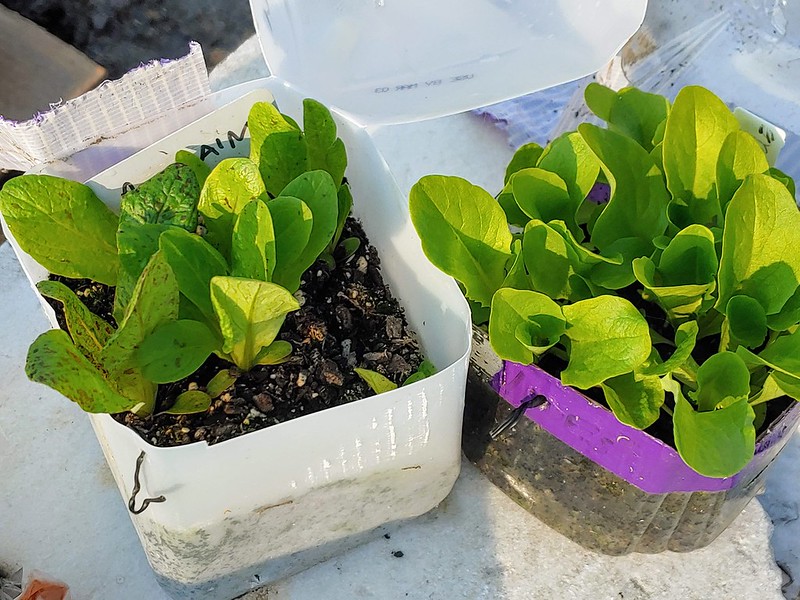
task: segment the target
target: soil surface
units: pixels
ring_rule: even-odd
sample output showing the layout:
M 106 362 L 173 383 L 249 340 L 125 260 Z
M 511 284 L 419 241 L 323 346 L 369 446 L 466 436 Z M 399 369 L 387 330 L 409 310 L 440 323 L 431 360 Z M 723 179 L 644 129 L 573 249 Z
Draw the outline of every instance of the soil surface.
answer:
M 202 45 L 207 63 L 210 69 L 255 32 L 248 0 L 0 0 L 1 4 L 33 21 L 64 41 L 72 45 L 106 68 L 110 79 L 115 79 L 141 63 L 160 58 L 176 58 L 187 54 L 189 41 L 197 41 Z
M 344 256 L 340 246 L 335 255 L 335 267 L 319 261 L 304 275 L 298 295 L 302 308 L 287 317 L 279 338 L 291 343 L 294 350 L 288 361 L 279 365 L 259 366 L 240 374 L 228 363 L 213 355 L 193 376 L 179 382 L 160 386 L 154 415 L 143 419 L 128 413 L 113 416 L 155 446 L 174 446 L 200 441 L 216 443 L 295 418 L 374 395 L 354 370 L 355 366 L 373 370 L 400 384 L 419 367 L 422 357 L 401 308 L 381 278 L 378 253 L 369 243 L 359 223 L 349 218 L 341 239 L 356 237 L 361 242 L 354 255 Z M 180 393 L 193 389 L 203 390 L 211 379 L 224 369 L 238 376 L 233 386 L 216 398 L 207 412 L 193 415 L 165 415 Z M 68 284 L 91 310 L 112 324 L 113 288 L 89 281 L 52 277 Z M 65 328 L 60 303 L 52 302 L 61 326 Z

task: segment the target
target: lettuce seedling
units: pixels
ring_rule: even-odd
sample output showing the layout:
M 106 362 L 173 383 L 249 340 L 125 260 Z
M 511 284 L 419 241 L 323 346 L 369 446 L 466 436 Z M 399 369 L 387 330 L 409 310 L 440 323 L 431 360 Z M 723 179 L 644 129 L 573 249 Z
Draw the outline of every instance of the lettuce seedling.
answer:
M 705 476 L 726 477 L 738 472 L 754 454 L 756 412 L 763 413 L 763 403 L 782 396 L 800 399 L 800 256 L 786 250 L 800 246 L 800 213 L 795 202 L 793 180 L 769 165 L 764 151 L 720 99 L 702 87 L 686 87 L 671 104 L 665 97 L 628 88 L 616 92 L 593 83 L 586 88 L 586 104 L 608 125 L 604 128 L 585 123 L 542 148 L 532 143 L 519 149 L 507 168 L 503 188 L 496 197 L 458 177 L 424 176 L 410 191 L 410 214 L 430 261 L 457 280 L 472 307 L 474 323 L 487 325 L 491 345 L 500 358 L 524 364 L 534 363 L 549 354 L 567 362 L 560 380 L 579 389 L 598 388 L 620 422 L 645 430 L 665 411 L 672 417 L 675 446 L 686 463 Z M 594 199 L 601 188 L 608 190 L 608 201 Z

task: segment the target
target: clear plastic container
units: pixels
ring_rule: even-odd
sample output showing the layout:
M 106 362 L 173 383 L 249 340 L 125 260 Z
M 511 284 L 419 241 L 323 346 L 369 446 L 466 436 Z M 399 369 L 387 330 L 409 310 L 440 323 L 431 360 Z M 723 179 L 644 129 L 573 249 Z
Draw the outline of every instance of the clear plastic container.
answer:
M 474 350 L 468 378 L 462 447 L 467 457 L 498 487 L 525 509 L 557 531 L 588 549 L 616 556 L 633 552 L 691 551 L 708 545 L 728 526 L 763 487 L 767 470 L 800 423 L 800 406 L 792 402 L 757 440 L 755 456 L 743 470 L 731 477 L 719 479 L 704 477 L 688 467 L 673 448 L 646 433 L 623 424 L 607 409 L 533 365 L 526 366 L 502 361 L 492 352 L 484 332 L 474 328 L 473 339 Z M 489 436 L 498 425 L 511 418 L 522 403 L 538 393 L 547 398 L 543 405 L 525 410 L 502 435 Z

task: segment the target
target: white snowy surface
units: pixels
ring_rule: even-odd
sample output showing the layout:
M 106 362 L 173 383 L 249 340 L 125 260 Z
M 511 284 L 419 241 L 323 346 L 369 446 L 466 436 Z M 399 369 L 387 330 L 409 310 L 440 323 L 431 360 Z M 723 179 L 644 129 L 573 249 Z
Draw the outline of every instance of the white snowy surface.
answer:
M 466 461 L 453 493 L 436 510 L 357 549 L 249 596 L 247 600 L 350 600 L 354 598 L 394 599 L 505 599 L 566 598 L 780 600 L 783 577 L 773 558 L 773 548 L 785 570 L 800 575 L 798 501 L 800 497 L 800 444 L 796 435 L 772 472 L 763 502 L 775 522 L 775 532 L 762 505 L 753 501 L 727 531 L 708 548 L 690 553 L 609 557 L 589 552 L 546 527 L 497 490 Z M 49 389 L 28 382 L 22 369 L 28 345 L 48 324 L 8 244 L 0 247 L 0 405 L 0 568 L 26 567 L 39 569 L 71 584 L 75 600 L 162 600 L 166 597 L 155 582 L 88 421 L 77 407 Z M 424 173 L 458 174 L 494 192 L 500 184 L 504 167 L 511 153 L 504 136 L 487 121 L 466 114 L 409 125 L 385 127 L 374 132 L 375 139 L 404 192 Z M 212 75 L 212 86 L 217 88 L 265 74 L 256 45 L 251 42 Z M 224 83 L 226 72 L 236 74 Z

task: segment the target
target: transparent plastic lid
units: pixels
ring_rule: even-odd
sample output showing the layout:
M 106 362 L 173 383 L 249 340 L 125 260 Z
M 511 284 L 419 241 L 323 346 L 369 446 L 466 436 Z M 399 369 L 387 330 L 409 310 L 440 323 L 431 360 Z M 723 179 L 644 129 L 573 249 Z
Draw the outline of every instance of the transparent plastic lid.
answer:
M 251 0 L 253 15 L 265 59 L 272 73 L 321 101 L 337 108 L 361 124 L 401 123 L 460 112 L 536 91 L 593 73 L 614 56 L 642 22 L 647 4 L 645 0 Z

